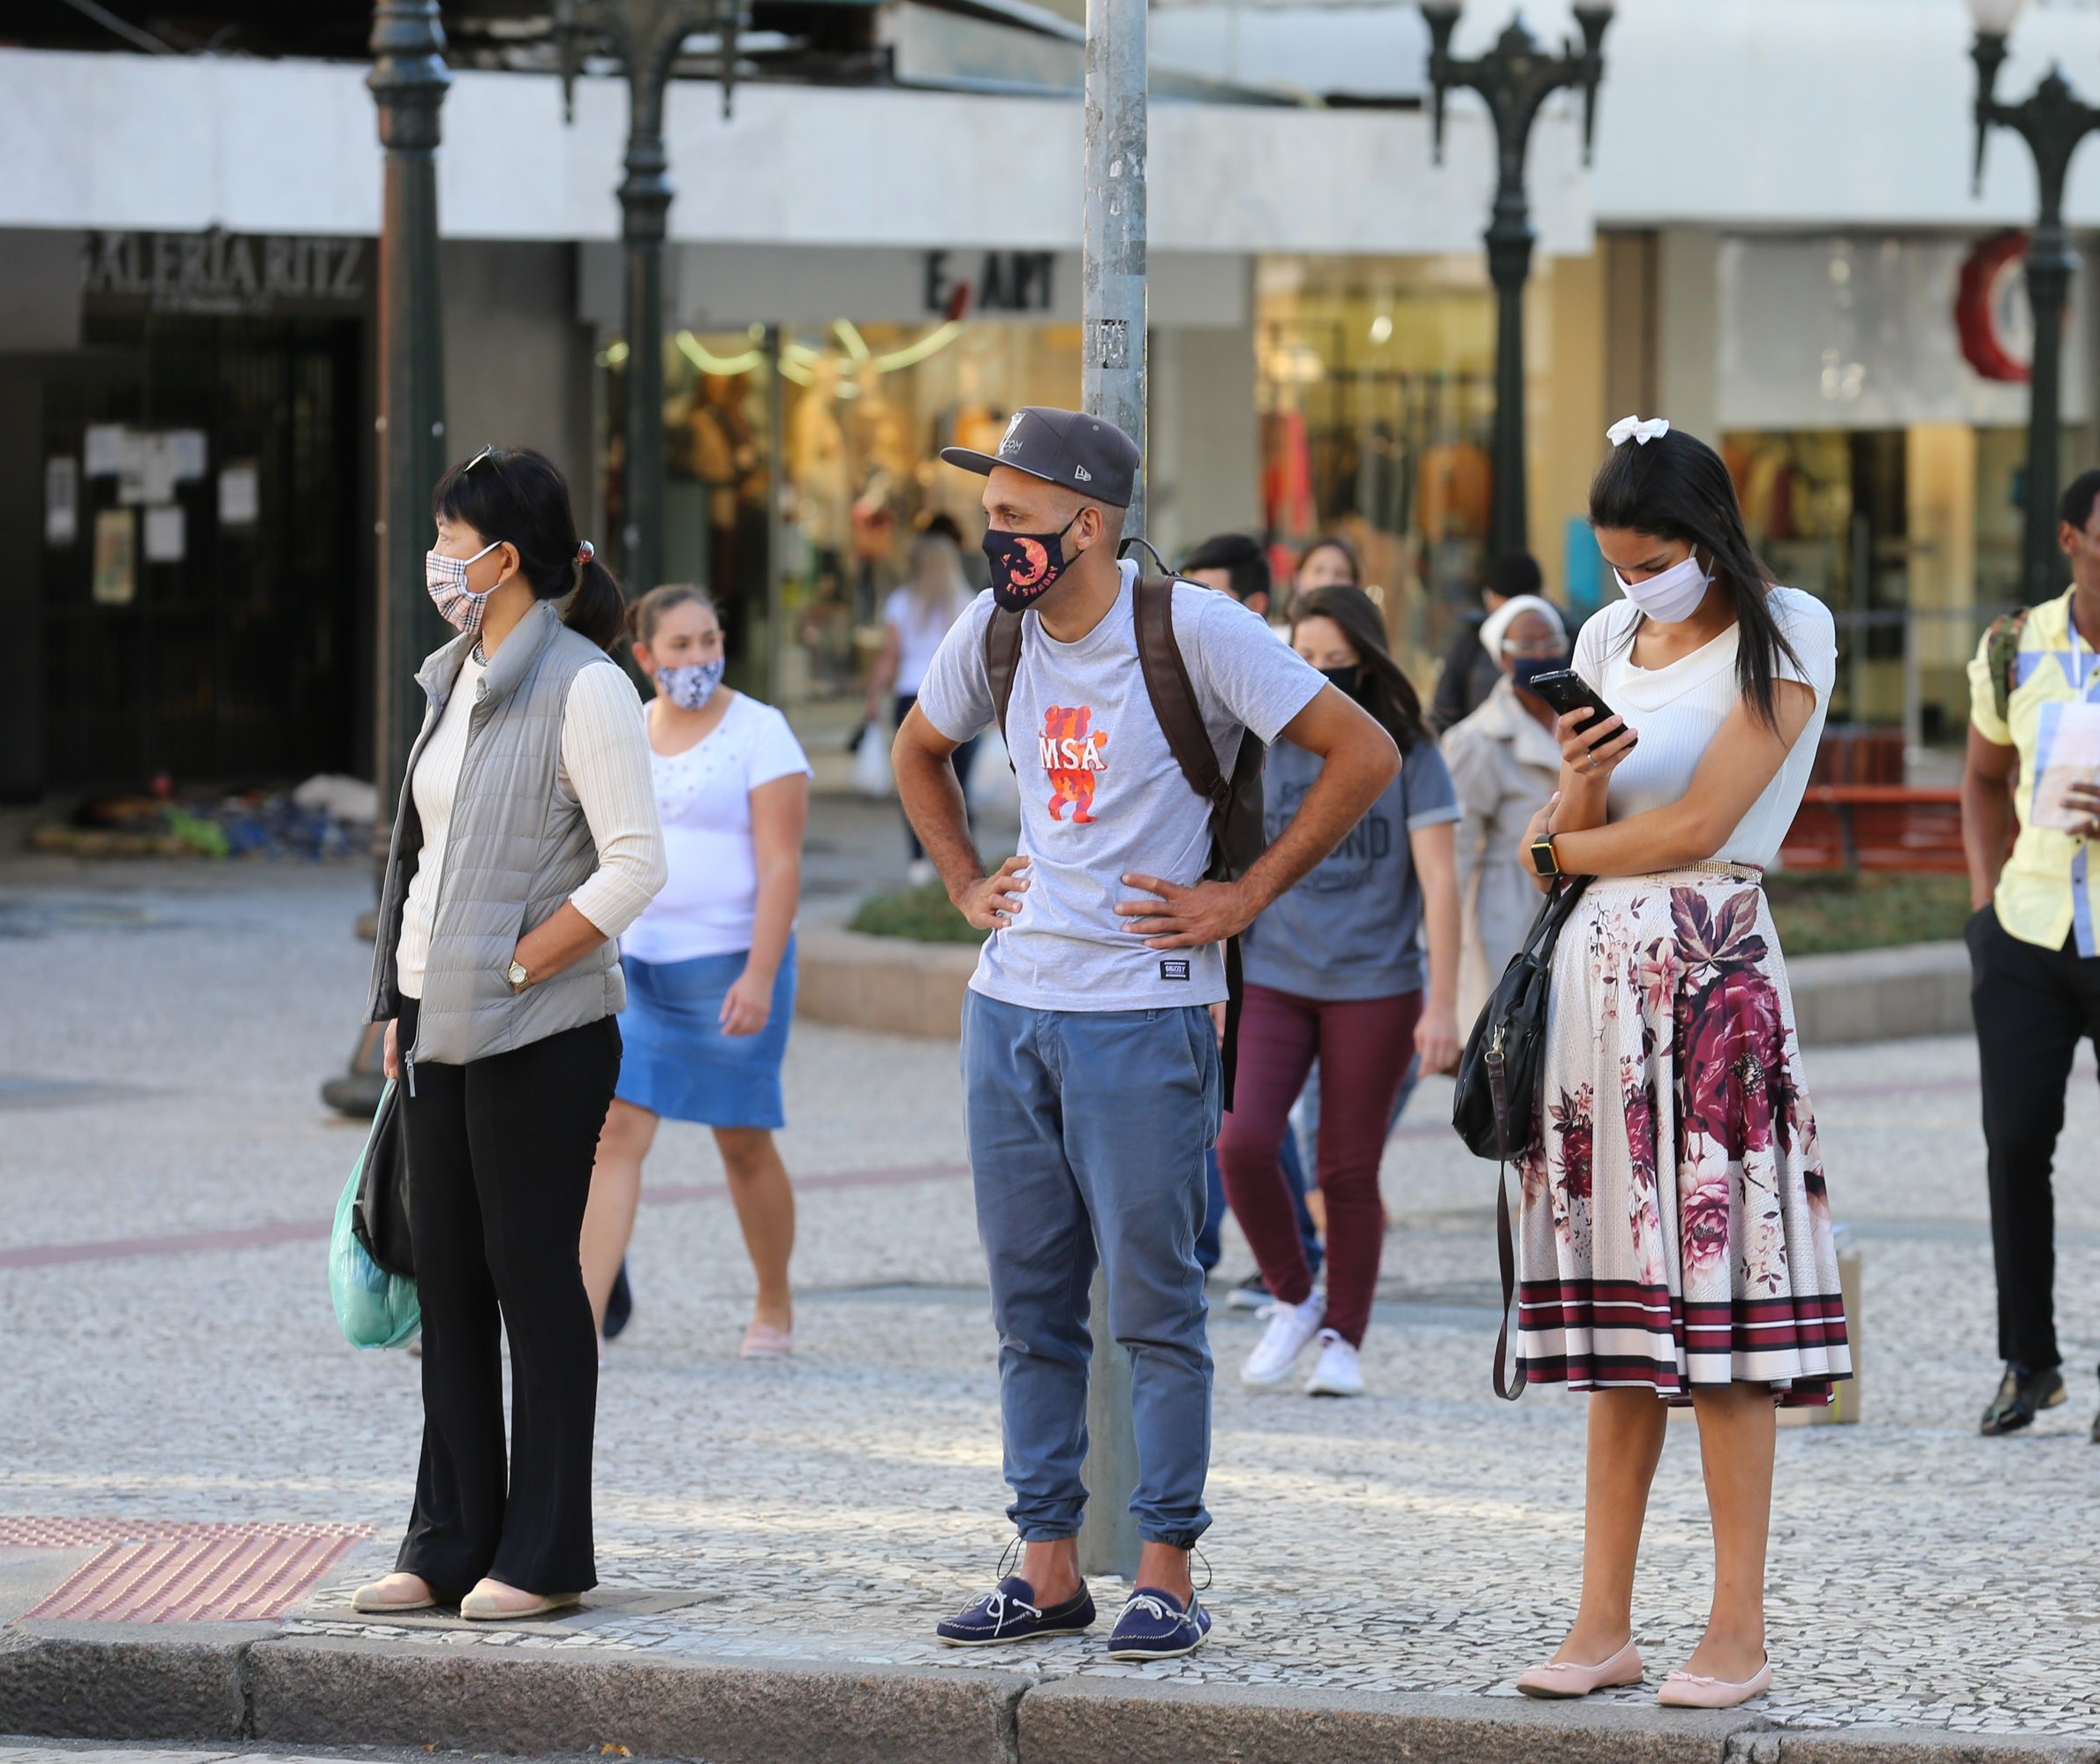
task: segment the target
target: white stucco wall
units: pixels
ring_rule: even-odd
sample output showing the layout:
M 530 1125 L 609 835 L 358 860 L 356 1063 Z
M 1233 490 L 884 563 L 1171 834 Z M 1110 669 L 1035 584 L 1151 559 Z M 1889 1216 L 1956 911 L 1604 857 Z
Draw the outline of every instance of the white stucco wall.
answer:
M 374 109 L 359 65 L 0 50 L 0 226 L 368 234 L 376 230 L 381 178 Z M 677 238 L 798 244 L 1049 247 L 1076 245 L 1081 230 L 1080 113 L 1077 102 L 880 89 L 746 86 L 726 119 L 715 88 L 683 84 L 668 105 Z M 1476 245 L 1492 182 L 1492 147 L 1484 118 L 1456 118 L 1444 169 L 1431 166 L 1426 120 L 1417 114 L 1157 104 L 1152 109 L 1151 241 L 1161 251 L 1442 253 Z M 626 114 L 624 87 L 602 79 L 578 86 L 574 125 L 563 126 L 558 83 L 548 78 L 461 72 L 443 107 L 440 212 L 449 237 L 607 240 L 617 235 L 616 185 Z M 1570 121 L 1549 117 L 1534 151 L 1536 224 L 1548 253 L 1589 248 L 1587 185 Z

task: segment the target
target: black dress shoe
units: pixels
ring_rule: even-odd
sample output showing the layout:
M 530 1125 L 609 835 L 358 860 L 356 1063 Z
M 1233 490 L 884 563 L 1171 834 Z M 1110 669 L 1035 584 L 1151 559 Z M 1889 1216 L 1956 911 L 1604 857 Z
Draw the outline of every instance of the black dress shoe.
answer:
M 2059 1368 L 2032 1371 L 2018 1362 L 2007 1362 L 1997 1393 L 1983 1413 L 1980 1431 L 1986 1436 L 2007 1435 L 2030 1425 L 2041 1410 L 2060 1405 L 2067 1399 Z M 2100 1421 L 2096 1422 L 2096 1436 L 2100 1438 Z
M 608 1299 L 602 1333 L 608 1341 L 616 1338 L 626 1327 L 632 1315 L 633 1300 L 625 1263 L 623 1259 Z

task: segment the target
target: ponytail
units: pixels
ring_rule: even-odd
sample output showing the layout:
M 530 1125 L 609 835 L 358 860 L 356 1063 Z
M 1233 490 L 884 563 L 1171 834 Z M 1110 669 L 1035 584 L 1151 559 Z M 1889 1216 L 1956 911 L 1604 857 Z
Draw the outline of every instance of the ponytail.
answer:
M 620 640 L 626 627 L 626 602 L 618 584 L 605 566 L 592 557 L 581 563 L 577 571 L 577 584 L 563 616 L 565 624 L 601 648 L 611 650 Z
M 555 464 L 538 450 L 488 448 L 446 473 L 433 493 L 433 517 L 462 522 L 487 540 L 507 542 L 518 553 L 521 571 L 537 599 L 570 599 L 563 622 L 600 647 L 611 649 L 625 629 L 624 599 L 616 580 L 577 532 L 567 482 Z

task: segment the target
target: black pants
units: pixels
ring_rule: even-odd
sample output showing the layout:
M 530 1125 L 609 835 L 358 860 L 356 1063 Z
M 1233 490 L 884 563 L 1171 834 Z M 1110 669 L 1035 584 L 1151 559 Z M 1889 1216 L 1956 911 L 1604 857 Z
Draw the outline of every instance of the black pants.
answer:
M 622 1046 L 616 1021 L 609 1017 L 463 1067 L 419 1062 L 413 1096 L 404 1096 L 414 1251 L 422 1320 L 423 1445 L 412 1517 L 396 1565 L 457 1595 L 485 1577 L 541 1595 L 584 1591 L 596 1584 L 590 1505 L 597 1367 L 595 1331 L 579 1265 L 580 1234 L 596 1148 L 619 1070 Z M 502 1380 L 502 1338 L 507 1333 L 511 1358 L 513 1440 L 507 1459 Z M 397 1037 L 404 1052 L 412 1045 L 417 1006 L 406 999 Z
M 2079 1040 L 2091 1037 L 2100 1048 L 2100 960 L 2079 957 L 2074 944 L 2051 951 L 2013 938 L 1989 906 L 1971 916 L 1965 932 L 1972 961 L 1972 1003 L 1978 1038 L 1998 1306 L 1999 1357 L 2039 1370 L 2061 1364 L 2053 1319 L 2053 1154 L 2064 1121 L 2066 1085 Z
M 972 765 L 978 748 L 978 742 L 974 738 L 959 745 L 951 757 L 951 765 L 966 797 Z M 917 702 L 917 694 L 900 692 L 895 695 L 894 708 L 895 724 L 901 727 L 905 719 Z M 910 856 L 914 863 L 925 856 L 924 851 L 907 815 L 905 818 L 905 829 Z

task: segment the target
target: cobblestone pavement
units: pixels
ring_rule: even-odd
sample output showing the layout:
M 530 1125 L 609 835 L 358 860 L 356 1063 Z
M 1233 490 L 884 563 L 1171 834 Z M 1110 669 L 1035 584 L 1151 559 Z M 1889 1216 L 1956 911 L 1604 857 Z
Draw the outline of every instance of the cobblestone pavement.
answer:
M 1107 1662 L 1098 1640 L 1056 1642 L 1016 1659 L 933 1647 L 930 1622 L 990 1583 L 1003 1538 L 992 1338 L 966 1181 L 952 1046 L 799 1025 L 790 1047 L 785 1154 L 800 1177 L 868 1177 L 803 1194 L 798 1354 L 786 1365 L 735 1358 L 751 1285 L 727 1202 L 706 1135 L 667 1127 L 649 1177 L 688 1195 L 644 1209 L 632 1263 L 639 1308 L 605 1367 L 597 1459 L 602 1603 L 570 1622 L 487 1633 L 439 1627 L 457 1644 L 941 1663 L 1277 1685 L 1510 1694 L 1512 1675 L 1549 1652 L 1572 1612 L 1579 1560 L 1583 1404 L 1553 1391 L 1502 1406 L 1488 1389 L 1495 1320 L 1490 1172 L 1439 1129 L 1448 1089 L 1426 1084 L 1388 1153 L 1384 1182 L 1395 1220 L 1362 1402 L 1245 1393 L 1234 1376 L 1258 1326 L 1220 1308 L 1211 1560 L 1217 1635 L 1190 1662 L 1148 1669 Z M 419 1421 L 415 1360 L 349 1352 L 335 1331 L 315 1240 L 25 1264 L 24 1250 L 325 1220 L 359 1141 L 314 1094 L 351 1048 L 368 957 L 349 926 L 370 896 L 364 869 L 37 866 L 0 877 L 0 1294 L 1 1511 L 67 1517 L 328 1520 L 379 1528 L 305 1608 L 298 1627 L 387 1633 L 348 1620 L 347 1588 L 384 1564 L 408 1501 Z M 2074 1082 L 2059 1207 L 2059 1295 L 2074 1398 L 2021 1438 L 1983 1441 L 1974 1425 L 1998 1369 L 1973 1051 L 1957 1039 L 1809 1052 L 1834 1204 L 1865 1254 L 1863 1425 L 1783 1429 L 1772 1553 L 1773 1716 L 1801 1723 L 1908 1723 L 1964 1730 L 2100 1730 L 2096 1504 L 2100 1449 L 2087 1444 L 2100 1340 L 2100 1098 L 2088 1056 Z M 1646 1655 L 1658 1674 L 1689 1651 L 1704 1613 L 1709 1564 L 1694 1425 L 1673 1426 L 1656 1496 L 1636 1607 Z

